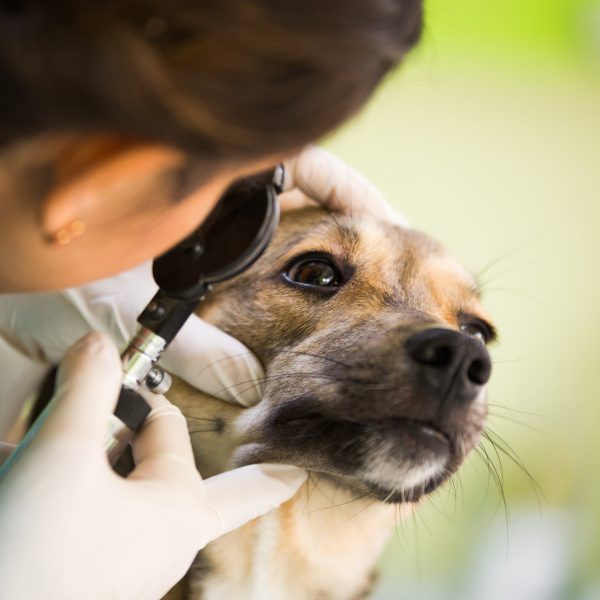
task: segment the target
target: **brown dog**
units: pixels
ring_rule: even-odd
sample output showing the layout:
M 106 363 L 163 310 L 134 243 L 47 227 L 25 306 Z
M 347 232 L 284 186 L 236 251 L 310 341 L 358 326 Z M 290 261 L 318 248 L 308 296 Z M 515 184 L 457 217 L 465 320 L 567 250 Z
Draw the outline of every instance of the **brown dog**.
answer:
M 251 270 L 217 288 L 198 314 L 244 342 L 263 361 L 266 372 L 262 402 L 247 410 L 207 397 L 178 380 L 168 396 L 187 416 L 198 468 L 205 477 L 244 464 L 266 461 L 304 466 L 312 475 L 297 495 L 280 508 L 213 543 L 203 551 L 187 577 L 168 597 L 210 600 L 353 600 L 367 596 L 375 563 L 401 507 L 403 511 L 451 477 L 478 442 L 486 416 L 485 387 L 492 367 L 485 344 L 494 337 L 494 330 L 481 307 L 474 279 L 433 240 L 421 233 L 366 217 L 334 216 L 314 207 L 285 214 L 270 249 Z

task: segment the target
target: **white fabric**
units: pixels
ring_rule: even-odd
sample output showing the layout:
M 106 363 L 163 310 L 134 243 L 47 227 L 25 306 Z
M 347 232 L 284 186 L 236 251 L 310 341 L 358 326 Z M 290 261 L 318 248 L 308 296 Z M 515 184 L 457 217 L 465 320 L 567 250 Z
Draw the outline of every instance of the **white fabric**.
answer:
M 109 338 L 93 332 L 68 351 L 59 370 L 57 392 L 35 431 L 30 433 L 0 470 L 0 598 L 15 600 L 38 598 L 50 600 L 91 599 L 156 599 L 166 593 L 186 572 L 199 549 L 212 540 L 275 507 L 295 493 L 307 475 L 299 468 L 271 465 L 249 466 L 203 481 L 196 470 L 185 420 L 177 408 L 160 395 L 149 398 L 155 410 L 133 444 L 137 467 L 127 479 L 120 478 L 111 469 L 102 448 L 107 420 L 115 405 L 122 377 L 119 354 Z

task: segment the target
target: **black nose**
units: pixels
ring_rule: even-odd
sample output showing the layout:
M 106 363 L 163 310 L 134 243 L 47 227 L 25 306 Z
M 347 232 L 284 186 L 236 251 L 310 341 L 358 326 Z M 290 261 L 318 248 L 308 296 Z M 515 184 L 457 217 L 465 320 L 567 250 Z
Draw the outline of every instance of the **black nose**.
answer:
M 411 336 L 406 342 L 406 349 L 409 355 L 418 365 L 424 377 L 422 379 L 426 385 L 456 399 L 469 401 L 474 399 L 482 386 L 488 381 L 491 373 L 491 361 L 486 348 L 480 341 L 465 334 L 453 330 L 442 328 L 430 328 Z

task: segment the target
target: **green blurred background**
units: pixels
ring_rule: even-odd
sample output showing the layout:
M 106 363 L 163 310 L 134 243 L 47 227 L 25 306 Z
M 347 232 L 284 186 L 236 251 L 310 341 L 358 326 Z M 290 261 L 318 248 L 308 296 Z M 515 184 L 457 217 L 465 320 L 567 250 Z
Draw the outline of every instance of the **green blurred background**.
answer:
M 438 238 L 485 282 L 484 301 L 499 327 L 501 339 L 493 349 L 494 369 L 490 393 L 490 429 L 506 441 L 538 483 L 540 491 L 508 457 L 485 444 L 502 481 L 507 508 L 482 459 L 473 456 L 463 468 L 459 481 L 438 491 L 413 519 L 399 525 L 382 561 L 382 577 L 375 596 L 378 600 L 403 599 L 501 600 L 600 599 L 600 210 L 600 2 L 587 0 L 426 0 L 426 26 L 422 45 L 386 83 L 363 113 L 324 144 L 372 179 L 415 225 Z

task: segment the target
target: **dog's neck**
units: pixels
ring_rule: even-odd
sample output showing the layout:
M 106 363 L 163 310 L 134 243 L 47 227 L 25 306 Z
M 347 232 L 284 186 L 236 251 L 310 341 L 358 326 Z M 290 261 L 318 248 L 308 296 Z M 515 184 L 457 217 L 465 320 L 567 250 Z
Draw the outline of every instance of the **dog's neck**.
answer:
M 364 597 L 371 587 L 375 565 L 385 542 L 401 514 L 397 507 L 365 498 L 359 499 L 317 474 L 312 473 L 294 497 L 279 508 L 210 544 L 200 555 L 188 574 L 186 584 L 169 596 L 169 600 L 184 598 L 196 600 L 305 600 L 309 598 L 328 600 L 353 600 Z M 169 397 L 189 419 L 198 467 L 204 476 L 212 476 L 228 469 L 231 453 L 236 443 L 229 423 L 234 422 L 240 409 L 208 397 L 202 402 L 196 390 L 191 395 L 185 384 L 178 381 Z M 194 424 L 201 420 L 205 423 L 214 418 L 222 420 L 226 425 L 213 431 L 209 427 L 194 435 Z
M 375 563 L 394 524 L 394 507 L 364 499 L 356 500 L 329 483 L 316 481 L 312 476 L 294 498 L 277 509 L 211 544 L 200 559 L 198 576 L 190 575 L 190 597 L 205 600 L 279 600 L 304 600 L 308 598 L 334 600 L 353 600 L 364 597 L 371 588 Z

